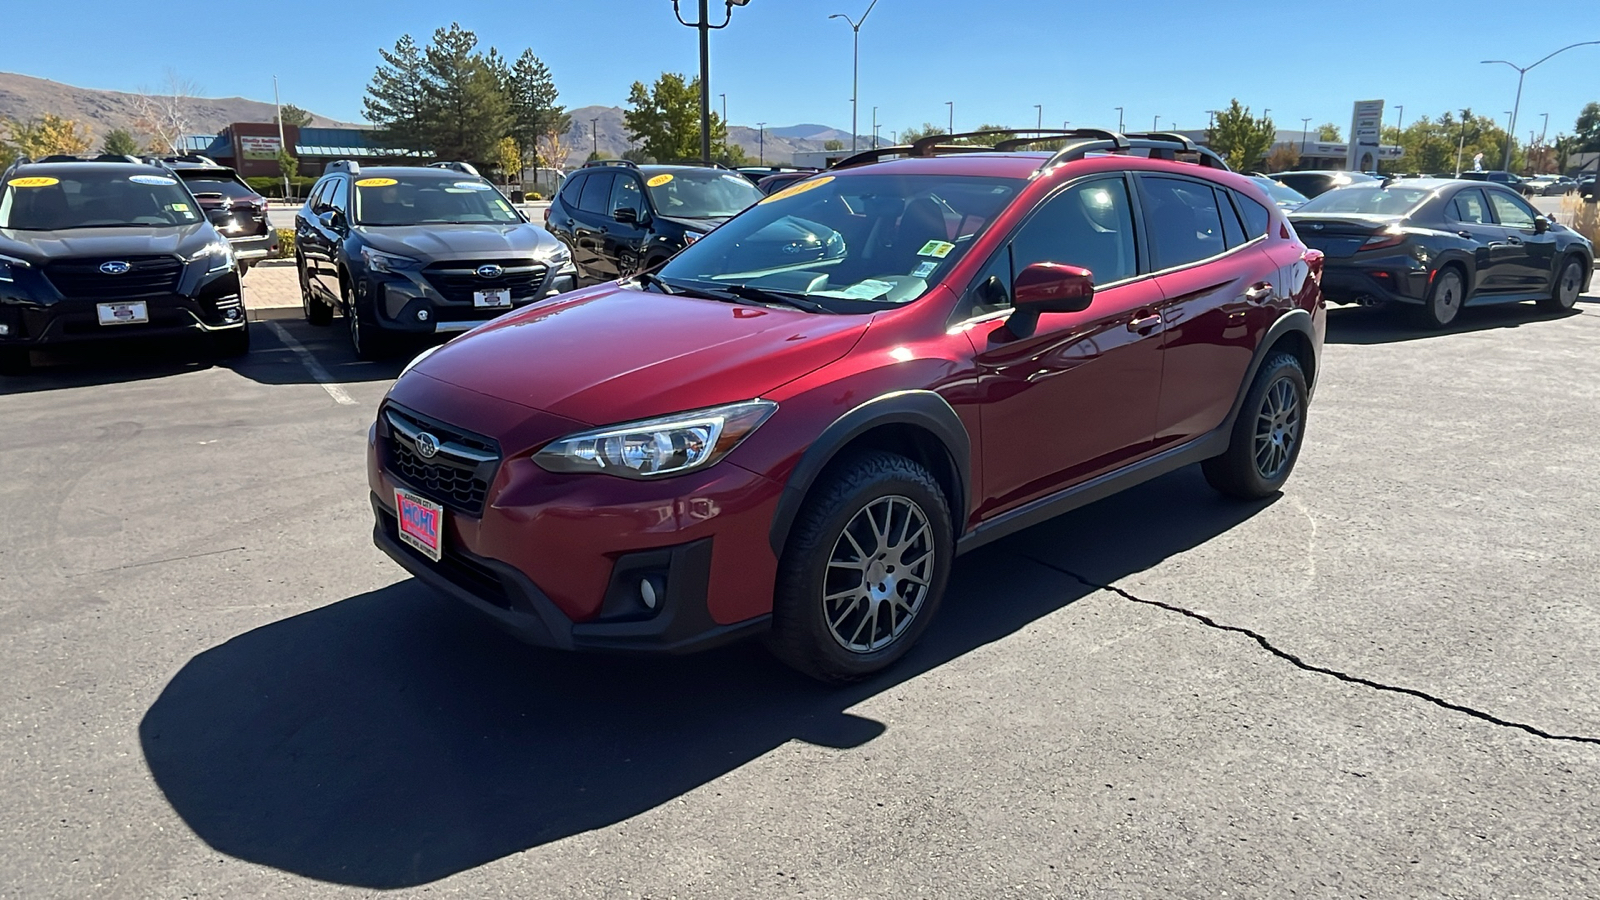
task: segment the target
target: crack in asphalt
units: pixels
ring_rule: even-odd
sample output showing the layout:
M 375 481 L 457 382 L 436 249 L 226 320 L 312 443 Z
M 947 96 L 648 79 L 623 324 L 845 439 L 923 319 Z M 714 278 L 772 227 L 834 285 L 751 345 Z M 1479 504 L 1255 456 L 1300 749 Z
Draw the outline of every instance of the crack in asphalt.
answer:
M 1169 603 L 1139 597 L 1119 587 L 1097 583 L 1067 569 L 1029 555 L 1021 554 L 1024 559 L 1071 578 L 1092 589 L 1110 592 L 1128 601 L 1159 608 L 1182 615 L 1215 630 L 1240 634 L 1252 639 L 1270 654 L 1306 672 L 1328 676 L 1343 682 L 1362 686 L 1379 691 L 1403 695 L 1501 727 L 1518 730 L 1545 740 L 1595 745 L 1600 745 L 1600 737 L 1551 733 L 1534 726 L 1501 718 L 1490 713 L 1449 701 L 1417 689 L 1384 683 L 1306 662 L 1297 656 L 1279 648 L 1261 634 L 1248 628 L 1221 623 L 1202 613 Z

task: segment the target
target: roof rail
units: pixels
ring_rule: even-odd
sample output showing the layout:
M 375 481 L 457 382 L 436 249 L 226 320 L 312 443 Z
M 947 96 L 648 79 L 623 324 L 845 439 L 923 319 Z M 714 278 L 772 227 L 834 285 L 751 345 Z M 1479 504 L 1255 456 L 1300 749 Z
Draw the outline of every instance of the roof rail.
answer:
M 887 157 L 930 157 L 934 155 L 993 151 L 991 147 L 975 145 L 929 145 L 924 149 L 929 152 L 915 153 L 915 145 L 896 145 L 862 151 L 843 159 L 829 167 L 828 170 L 842 169 L 875 163 Z
M 358 176 L 361 171 L 360 165 L 357 161 L 351 160 L 336 160 L 326 164 L 324 168 L 324 174 L 336 172 L 345 172 L 353 176 Z
M 212 158 L 199 154 L 181 154 L 168 156 L 160 157 L 161 162 L 182 162 L 207 165 L 223 168 L 223 166 Z
M 707 162 L 700 160 L 691 160 L 687 159 L 660 163 L 662 165 L 687 166 L 721 169 L 727 171 L 733 171 L 729 167 L 717 162 Z
M 1151 158 L 1175 160 L 1177 152 L 1194 153 L 1198 156 L 1200 165 L 1231 172 L 1230 168 L 1214 151 L 1196 144 L 1186 136 L 1177 133 L 1159 132 L 1124 134 L 1093 129 L 1081 129 L 1091 138 L 1069 144 L 1058 151 L 1039 167 L 1041 171 L 1064 163 L 1081 159 L 1091 153 L 1125 153 L 1133 149 L 1144 149 L 1151 152 Z
M 585 168 L 594 167 L 603 167 L 612 166 L 625 167 L 637 169 L 638 165 L 632 161 L 624 159 L 600 159 L 586 162 L 583 167 Z
M 438 161 L 427 165 L 431 168 L 437 168 L 450 170 L 477 177 L 479 173 L 477 169 L 469 163 L 460 161 Z
M 1199 163 L 1203 166 L 1231 171 L 1223 159 L 1207 147 L 1200 146 L 1187 136 L 1176 132 L 1145 132 L 1124 134 L 1136 146 L 1142 146 L 1137 142 L 1149 142 L 1152 158 L 1175 159 L 1175 152 L 1193 153 L 1199 155 Z M 1168 155 L 1156 156 L 1156 152 L 1163 152 Z M 1155 146 L 1177 144 L 1177 147 Z

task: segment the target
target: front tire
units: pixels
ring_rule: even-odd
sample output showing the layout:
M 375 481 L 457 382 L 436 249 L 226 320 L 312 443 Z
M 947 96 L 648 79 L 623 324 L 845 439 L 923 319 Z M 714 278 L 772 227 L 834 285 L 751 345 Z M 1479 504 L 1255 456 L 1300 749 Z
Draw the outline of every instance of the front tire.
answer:
M 769 648 L 782 661 L 810 677 L 829 683 L 850 683 L 880 672 L 904 656 L 932 620 L 942 599 L 954 555 L 954 539 L 948 503 L 936 479 L 916 462 L 892 453 L 872 451 L 845 458 L 820 478 L 802 507 L 780 559 Z
M 1452 266 L 1438 271 L 1424 304 L 1418 311 L 1418 320 L 1421 325 L 1432 330 L 1439 330 L 1447 327 L 1456 319 L 1466 298 L 1465 279 L 1457 268 Z
M 1573 256 L 1563 261 L 1558 277 L 1552 288 L 1551 296 L 1538 300 L 1539 308 L 1551 312 L 1565 312 L 1573 308 L 1584 287 L 1585 268 L 1580 258 Z
M 1269 356 L 1257 374 L 1233 427 L 1227 452 L 1202 462 L 1202 471 L 1209 485 L 1227 496 L 1247 500 L 1263 499 L 1279 491 L 1292 472 L 1303 442 L 1309 393 L 1304 372 L 1297 357 L 1280 351 Z
M 332 308 L 314 296 L 306 270 L 304 259 L 297 254 L 296 260 L 303 310 L 304 319 L 309 325 L 321 327 L 331 324 L 333 312 Z
M 365 361 L 372 361 L 384 359 L 392 353 L 391 344 L 388 338 L 377 326 L 370 322 L 363 323 L 359 310 L 353 302 L 348 308 L 347 319 L 351 346 L 358 358 Z

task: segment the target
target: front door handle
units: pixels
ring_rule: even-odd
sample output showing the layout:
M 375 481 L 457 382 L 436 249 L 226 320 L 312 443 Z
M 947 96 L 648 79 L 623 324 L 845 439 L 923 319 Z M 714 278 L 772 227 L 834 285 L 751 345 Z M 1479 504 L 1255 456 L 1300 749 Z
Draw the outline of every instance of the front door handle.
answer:
M 1465 239 L 1471 239 L 1474 235 L 1469 231 L 1465 230 L 1461 230 L 1457 232 L 1458 236 Z
M 1131 320 L 1127 326 L 1129 331 L 1142 333 L 1160 324 L 1162 320 L 1161 315 L 1152 313 L 1148 315 L 1137 317 Z
M 1506 243 L 1512 246 L 1522 246 L 1524 243 L 1522 239 L 1514 236 L 1508 238 Z
M 1272 284 L 1262 282 L 1252 286 L 1252 287 L 1244 292 L 1244 297 L 1248 302 L 1258 304 L 1264 302 L 1272 296 L 1273 292 Z

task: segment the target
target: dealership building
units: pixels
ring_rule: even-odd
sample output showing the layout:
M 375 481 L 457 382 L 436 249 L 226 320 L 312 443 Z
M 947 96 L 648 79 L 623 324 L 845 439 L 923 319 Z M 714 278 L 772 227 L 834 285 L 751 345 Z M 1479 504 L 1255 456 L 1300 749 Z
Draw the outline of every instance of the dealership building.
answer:
M 202 155 L 235 169 L 246 177 L 281 175 L 276 159 L 285 145 L 298 161 L 300 174 L 310 176 L 320 175 L 328 162 L 345 159 L 366 163 L 391 162 L 408 157 L 421 160 L 423 154 L 384 146 L 375 130 L 362 128 L 331 128 L 283 126 L 281 139 L 278 125 L 274 123 L 232 123 L 217 134 L 185 136 L 185 150 Z

